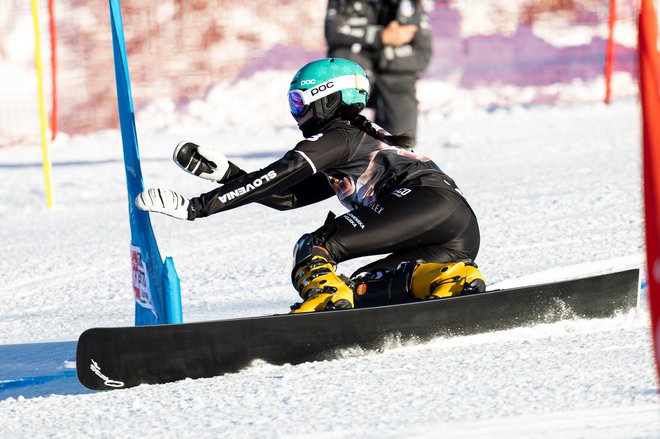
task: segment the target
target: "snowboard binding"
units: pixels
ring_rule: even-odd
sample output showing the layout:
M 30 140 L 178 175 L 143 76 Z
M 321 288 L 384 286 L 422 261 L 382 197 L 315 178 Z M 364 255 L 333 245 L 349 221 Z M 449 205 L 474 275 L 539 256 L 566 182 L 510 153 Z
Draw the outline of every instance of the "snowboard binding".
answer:
M 476 264 L 469 260 L 448 263 L 402 262 L 394 271 L 388 270 L 378 270 L 370 272 L 359 273 L 351 279 L 355 286 L 355 306 L 359 308 L 412 302 L 419 300 L 431 300 L 462 295 L 479 293 L 486 291 L 486 284 Z

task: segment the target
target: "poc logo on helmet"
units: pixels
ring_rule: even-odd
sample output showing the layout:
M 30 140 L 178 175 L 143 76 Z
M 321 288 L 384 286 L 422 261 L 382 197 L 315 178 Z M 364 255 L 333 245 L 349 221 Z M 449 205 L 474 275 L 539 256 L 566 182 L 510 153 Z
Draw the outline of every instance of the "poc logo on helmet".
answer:
M 330 88 L 334 87 L 334 85 L 333 81 L 328 82 L 310 90 L 311 95 L 313 96 Z
M 317 82 L 316 81 L 315 79 L 307 79 L 309 80 L 305 80 L 301 81 L 300 85 L 302 86 L 307 85 L 313 85 Z

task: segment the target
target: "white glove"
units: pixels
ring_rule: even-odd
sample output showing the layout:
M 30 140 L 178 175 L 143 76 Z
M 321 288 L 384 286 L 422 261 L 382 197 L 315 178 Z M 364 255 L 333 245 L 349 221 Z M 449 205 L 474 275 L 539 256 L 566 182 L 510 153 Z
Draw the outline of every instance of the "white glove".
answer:
M 182 141 L 176 147 L 173 153 L 173 159 L 175 163 L 187 172 L 196 176 L 209 180 L 216 181 L 221 181 L 227 175 L 230 166 L 227 158 L 221 153 L 199 146 L 194 143 L 186 141 Z
M 165 214 L 178 219 L 186 220 L 189 218 L 188 209 L 190 201 L 179 194 L 169 189 L 157 188 L 152 188 L 142 192 L 136 197 L 135 202 L 136 206 L 141 210 L 149 212 L 156 212 Z

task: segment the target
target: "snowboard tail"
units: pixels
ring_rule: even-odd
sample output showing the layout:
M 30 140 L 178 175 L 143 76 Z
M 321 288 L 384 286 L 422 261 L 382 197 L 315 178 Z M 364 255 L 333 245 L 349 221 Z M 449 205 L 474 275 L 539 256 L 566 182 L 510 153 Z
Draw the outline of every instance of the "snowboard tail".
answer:
M 257 359 L 273 364 L 296 364 L 334 358 L 339 350 L 354 347 L 370 350 L 382 348 L 384 342 L 394 337 L 402 341 L 413 340 L 425 341 L 440 336 L 447 337 L 465 335 L 574 318 L 605 318 L 636 307 L 639 288 L 639 270 L 635 269 L 580 279 L 493 291 L 443 299 L 377 307 L 301 314 L 289 314 L 181 324 L 130 327 L 92 328 L 82 333 L 78 341 L 76 362 L 78 378 L 85 387 L 96 390 L 133 387 L 142 384 L 166 383 L 188 378 L 211 377 L 241 370 Z

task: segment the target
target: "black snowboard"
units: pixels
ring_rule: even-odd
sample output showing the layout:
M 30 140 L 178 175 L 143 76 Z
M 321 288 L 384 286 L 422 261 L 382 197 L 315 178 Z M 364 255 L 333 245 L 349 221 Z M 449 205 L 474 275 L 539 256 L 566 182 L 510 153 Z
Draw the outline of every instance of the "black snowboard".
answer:
M 639 270 L 635 269 L 581 279 L 494 291 L 445 299 L 369 308 L 300 314 L 290 314 L 171 325 L 105 328 L 93 328 L 81 333 L 77 348 L 77 374 L 81 383 L 92 390 L 124 388 L 146 383 L 165 383 L 188 378 L 210 377 L 240 370 L 258 359 L 274 364 L 292 364 L 333 358 L 340 349 L 359 347 L 370 350 L 382 348 L 384 341 L 395 337 L 402 341 L 411 340 L 425 341 L 438 336 L 457 336 L 575 318 L 604 318 L 636 307 L 639 284 Z

